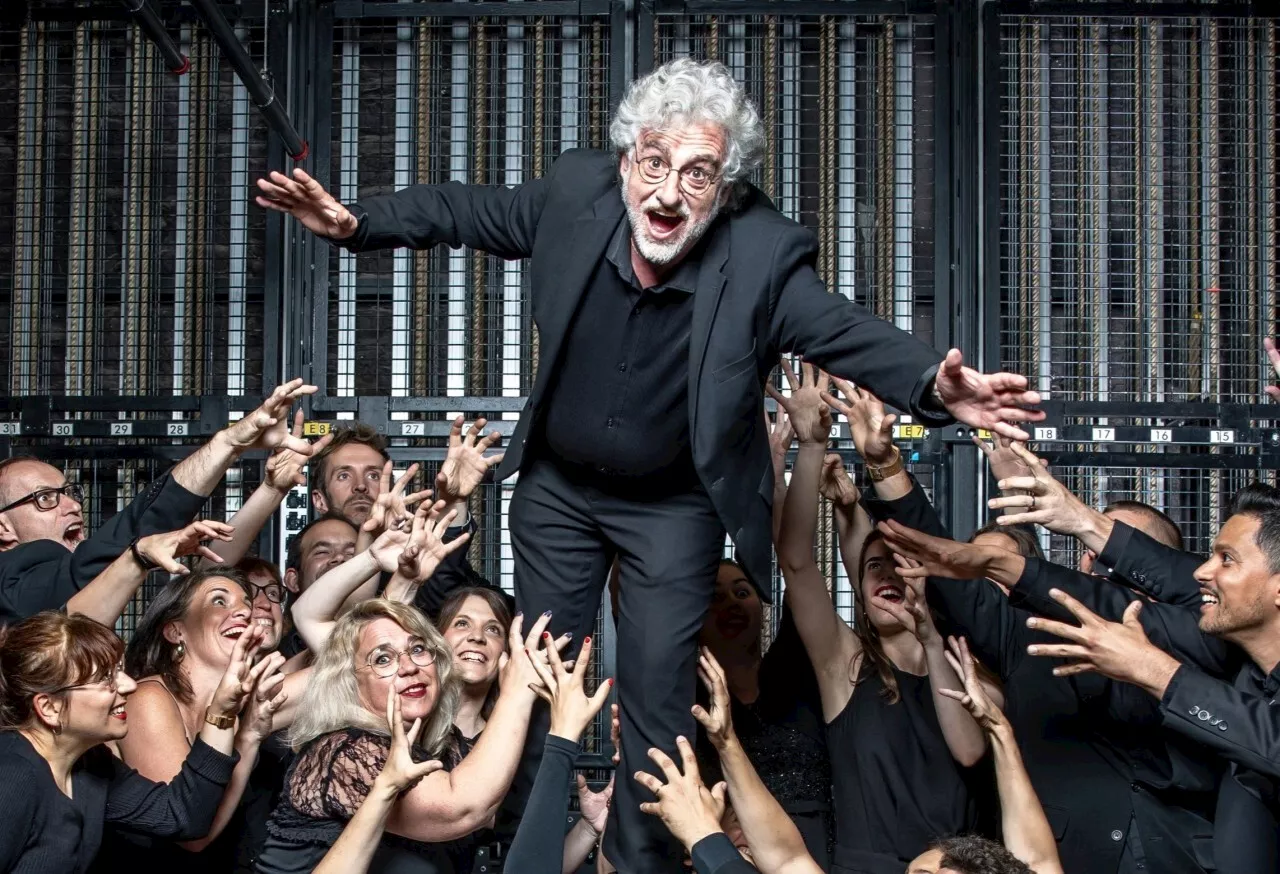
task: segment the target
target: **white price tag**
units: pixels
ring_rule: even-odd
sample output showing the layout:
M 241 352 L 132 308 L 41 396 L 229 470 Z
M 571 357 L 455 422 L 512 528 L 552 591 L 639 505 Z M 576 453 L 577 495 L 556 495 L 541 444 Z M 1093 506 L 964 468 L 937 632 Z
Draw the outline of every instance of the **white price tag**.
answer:
M 7 422 L 0 422 L 0 436 L 16 436 L 21 434 L 21 424 L 18 422 L 9 421 Z
M 1154 443 L 1171 443 L 1173 438 L 1172 429 L 1162 429 L 1154 428 L 1150 430 L 1150 441 Z
M 1235 434 L 1234 430 L 1210 430 L 1210 442 L 1214 444 L 1230 444 L 1235 442 Z
M 1110 428 L 1094 427 L 1092 430 L 1092 441 L 1109 442 L 1115 440 L 1115 428 Z
M 131 436 L 133 432 L 133 422 L 112 422 L 110 425 L 110 436 L 116 437 Z
M 166 435 L 172 437 L 188 436 L 189 423 L 185 422 L 171 422 L 166 424 Z
M 55 422 L 52 426 L 52 434 L 56 437 L 69 437 L 73 435 L 74 431 L 74 425 L 69 422 Z
M 1054 441 L 1058 440 L 1058 429 L 1055 427 L 1036 427 L 1034 430 L 1034 439 L 1037 441 Z
M 401 436 L 425 436 L 425 427 L 426 423 L 422 421 L 404 421 L 401 426 Z

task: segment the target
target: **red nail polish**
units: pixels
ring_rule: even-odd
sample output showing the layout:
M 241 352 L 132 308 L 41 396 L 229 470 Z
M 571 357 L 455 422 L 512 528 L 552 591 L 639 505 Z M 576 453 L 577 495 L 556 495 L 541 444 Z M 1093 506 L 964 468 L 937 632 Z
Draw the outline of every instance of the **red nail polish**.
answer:
M 549 639 L 551 636 L 549 632 L 544 631 L 542 635 L 544 639 Z
M 583 641 L 584 645 L 589 644 L 591 641 L 591 636 L 586 636 Z
M 609 678 L 607 682 L 610 687 L 612 687 L 616 684 L 613 678 Z

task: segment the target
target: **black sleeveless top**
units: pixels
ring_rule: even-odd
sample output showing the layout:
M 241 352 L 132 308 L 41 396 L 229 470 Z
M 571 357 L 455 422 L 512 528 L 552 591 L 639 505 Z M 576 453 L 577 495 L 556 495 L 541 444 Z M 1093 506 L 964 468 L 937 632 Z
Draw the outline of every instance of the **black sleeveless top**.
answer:
M 965 768 L 955 761 L 945 741 L 934 706 L 928 677 L 919 677 L 894 669 L 901 699 L 891 705 L 881 692 L 886 688 L 873 668 L 864 676 L 843 711 L 827 725 L 835 811 L 835 870 L 855 871 L 861 874 L 899 874 L 935 838 L 971 831 L 977 823 L 976 806 L 972 800 Z

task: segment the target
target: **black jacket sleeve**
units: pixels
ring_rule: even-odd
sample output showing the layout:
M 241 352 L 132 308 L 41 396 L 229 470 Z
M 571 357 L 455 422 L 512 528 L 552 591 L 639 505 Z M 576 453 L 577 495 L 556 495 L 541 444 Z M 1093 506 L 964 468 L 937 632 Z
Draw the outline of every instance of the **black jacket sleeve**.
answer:
M 177 840 L 193 840 L 205 836 L 211 827 L 218 805 L 239 755 L 223 755 L 197 737 L 177 776 L 168 784 L 152 782 L 106 752 L 112 772 L 107 797 L 105 820 L 138 833 Z
M 995 585 L 985 580 L 958 580 L 930 577 L 927 583 L 926 594 L 930 606 L 938 615 L 948 633 L 965 635 L 977 660 L 1006 678 L 1025 654 L 1025 646 L 1020 643 L 1025 634 L 1022 617 Z M 950 537 L 918 483 L 906 496 L 887 502 L 873 497 L 864 497 L 864 505 L 875 520 L 890 519 L 937 537 Z
M 542 760 L 522 818 L 510 848 L 505 869 L 522 874 L 560 874 L 568 809 L 570 779 L 580 744 L 547 734 Z
M 357 231 L 351 238 L 331 241 L 354 252 L 403 247 L 423 250 L 442 243 L 456 249 L 465 246 L 508 259 L 527 258 L 532 252 L 537 229 L 554 177 L 565 159 L 563 154 L 552 167 L 549 175 L 515 186 L 484 186 L 451 182 L 438 185 L 413 185 L 390 194 L 368 198 L 349 207 L 359 220 Z
M 0 808 L 4 812 L 0 819 L 0 871 L 11 872 L 26 849 L 33 829 L 38 827 L 37 810 L 42 800 L 36 790 L 37 780 L 28 763 L 16 756 L 6 756 L 0 763 Z
M 953 421 L 946 410 L 933 403 L 932 384 L 943 356 L 926 344 L 841 295 L 829 293 L 816 272 L 817 238 L 806 229 L 788 229 L 776 236 L 773 272 L 776 282 L 771 309 L 773 342 L 782 352 L 795 352 L 834 375 L 854 380 L 887 403 L 911 413 L 927 424 L 943 425 Z
M 1173 676 L 1160 703 L 1160 711 L 1165 725 L 1209 747 L 1226 759 L 1274 778 L 1280 778 L 1280 710 L 1266 697 L 1238 689 L 1230 684 L 1184 665 Z
M 1027 559 L 1023 574 L 1012 591 L 1010 599 L 1012 604 L 1056 620 L 1076 624 L 1073 616 L 1048 595 L 1053 587 L 1062 590 L 1105 619 L 1119 622 L 1128 606 L 1139 597 L 1119 585 L 1074 569 L 1037 559 Z M 1240 666 L 1242 657 L 1237 647 L 1199 631 L 1198 616 L 1185 608 L 1157 602 L 1145 602 L 1140 617 L 1145 631 L 1153 644 L 1168 652 L 1180 661 L 1190 663 L 1211 674 L 1220 677 L 1233 676 Z
M 1192 574 L 1205 561 L 1202 557 L 1164 545 L 1146 534 L 1123 523 L 1117 521 L 1099 558 L 1099 563 L 1110 569 L 1114 575 L 1157 601 L 1198 609 L 1201 602 L 1199 585 Z
M 718 832 L 701 839 L 691 849 L 691 857 L 696 874 L 758 874 L 758 869 L 746 861 L 724 832 Z
M 41 611 L 60 608 L 124 552 L 135 538 L 183 527 L 194 519 L 207 499 L 182 487 L 169 474 L 165 474 L 136 496 L 124 510 L 107 520 L 72 552 L 56 541 L 43 540 L 26 543 L 0 554 L 0 623 L 15 622 Z

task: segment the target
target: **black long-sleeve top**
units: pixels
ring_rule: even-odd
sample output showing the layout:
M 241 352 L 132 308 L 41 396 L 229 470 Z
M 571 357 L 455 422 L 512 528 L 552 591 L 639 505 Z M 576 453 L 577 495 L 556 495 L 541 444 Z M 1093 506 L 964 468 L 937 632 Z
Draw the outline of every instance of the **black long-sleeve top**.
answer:
M 101 843 L 104 823 L 135 832 L 177 840 L 196 840 L 209 832 L 217 807 L 239 756 L 223 754 L 196 739 L 178 775 L 168 784 L 152 782 L 122 763 L 103 745 L 92 749 L 75 764 L 72 773 L 73 797 L 68 797 L 57 787 L 48 764 L 21 734 L 9 730 L 0 734 L 0 871 L 16 874 L 82 874 L 88 869 Z
M 1109 569 L 1112 577 L 1120 579 L 1159 602 L 1189 607 L 1198 611 L 1201 600 L 1199 585 L 1192 574 L 1204 561 L 1203 557 L 1165 545 L 1146 534 L 1123 523 L 1116 521 L 1111 534 L 1098 557 L 1098 563 Z
M 701 839 L 691 849 L 691 857 L 695 871 L 699 874 L 758 874 L 758 869 L 744 859 L 728 837 L 722 831 Z
M 559 874 L 562 868 L 563 850 L 569 800 L 569 788 L 575 759 L 580 749 L 579 743 L 548 734 L 545 741 L 544 752 L 527 805 L 508 854 L 504 869 L 518 874 Z
M 1026 615 L 988 581 L 930 578 L 925 593 L 947 632 L 966 635 L 976 658 L 998 673 L 1005 685 L 1006 713 L 1018 737 L 1028 772 L 1058 841 L 1064 868 L 1107 874 L 1118 871 L 1126 845 L 1146 855 L 1148 869 L 1173 874 L 1199 874 L 1209 867 L 1212 851 L 1213 768 L 1199 756 L 1182 755 L 1175 735 L 1162 729 L 1156 702 L 1143 692 L 1089 673 L 1061 680 L 1051 673 L 1060 660 L 1027 655 L 1028 644 L 1061 642 L 1057 637 L 1026 628 Z M 889 518 L 936 536 L 949 537 L 919 486 L 894 502 L 868 498 L 864 504 L 877 518 Z
M 180 528 L 194 520 L 207 498 L 193 493 L 178 484 L 170 474 L 165 474 L 136 496 L 124 510 L 107 520 L 73 551 L 56 541 L 39 540 L 21 544 L 0 554 L 0 625 L 19 621 L 44 610 L 59 609 L 121 555 L 135 538 Z

